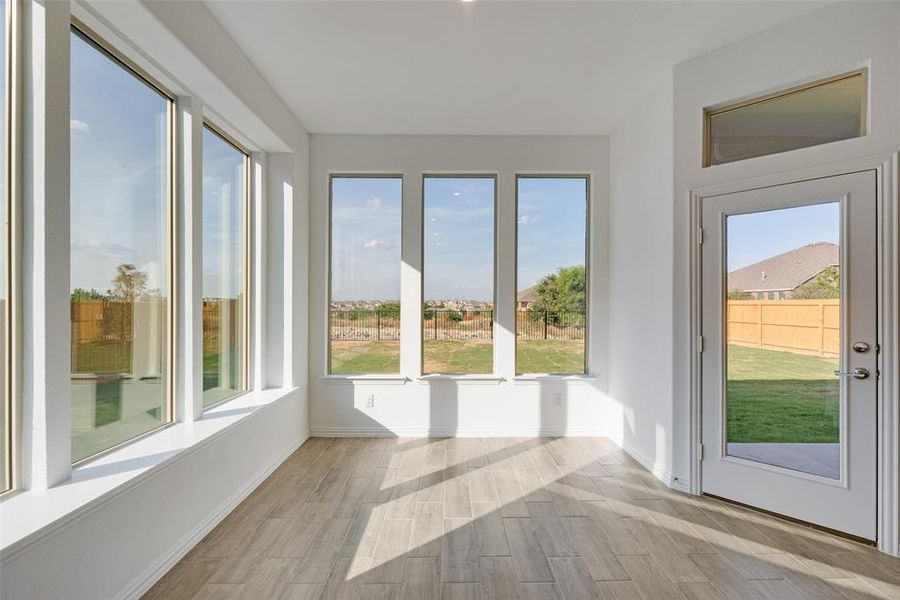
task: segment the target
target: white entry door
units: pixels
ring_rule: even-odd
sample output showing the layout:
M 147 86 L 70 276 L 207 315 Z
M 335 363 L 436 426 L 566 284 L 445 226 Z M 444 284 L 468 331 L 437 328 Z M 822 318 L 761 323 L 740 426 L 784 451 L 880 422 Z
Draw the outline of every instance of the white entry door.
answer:
M 870 540 L 876 538 L 877 397 L 877 309 L 876 172 L 866 171 L 702 198 L 702 270 L 702 491 Z

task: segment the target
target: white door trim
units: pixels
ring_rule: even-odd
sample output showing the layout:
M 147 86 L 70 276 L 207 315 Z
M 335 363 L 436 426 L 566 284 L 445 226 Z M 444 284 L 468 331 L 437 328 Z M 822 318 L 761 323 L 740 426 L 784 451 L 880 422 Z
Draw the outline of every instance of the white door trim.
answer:
M 898 464 L 900 452 L 900 405 L 900 308 L 898 284 L 900 280 L 900 228 L 897 221 L 900 216 L 898 200 L 898 153 L 887 153 L 868 157 L 692 189 L 689 193 L 690 229 L 688 238 L 690 261 L 690 412 L 690 492 L 701 494 L 701 375 L 701 252 L 700 209 L 703 198 L 802 181 L 871 170 L 876 172 L 878 233 L 878 341 L 881 351 L 879 355 L 878 406 L 877 539 L 878 550 L 900 557 L 900 515 L 897 510 L 900 499 Z

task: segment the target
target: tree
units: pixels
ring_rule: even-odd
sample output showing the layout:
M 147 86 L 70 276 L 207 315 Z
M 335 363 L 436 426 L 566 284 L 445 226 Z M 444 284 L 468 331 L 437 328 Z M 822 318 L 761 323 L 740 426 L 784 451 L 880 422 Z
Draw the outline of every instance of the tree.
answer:
M 145 294 L 147 287 L 147 276 L 144 272 L 137 270 L 134 264 L 124 263 L 117 266 L 117 274 L 113 281 L 112 295 L 119 299 L 133 302 Z
M 566 317 L 566 313 L 584 314 L 586 306 L 586 288 L 585 267 L 581 265 L 560 268 L 556 273 L 545 276 L 539 281 L 535 290 L 535 297 L 528 310 L 536 317 L 542 318 L 546 315 L 548 322 L 559 325 Z
M 383 302 L 376 307 L 376 313 L 382 318 L 400 319 L 400 303 L 395 301 L 390 301 L 388 302 Z
M 833 266 L 829 266 L 824 269 L 812 279 L 795 289 L 791 295 L 792 299 L 835 299 L 840 298 L 840 274 L 838 268 Z
M 753 295 L 749 292 L 743 291 L 744 290 L 733 289 L 728 292 L 727 296 L 728 300 L 748 300 L 753 299 Z
M 89 290 L 84 288 L 75 288 L 71 294 L 71 301 L 78 301 L 107 300 L 109 296 L 102 292 L 93 288 Z

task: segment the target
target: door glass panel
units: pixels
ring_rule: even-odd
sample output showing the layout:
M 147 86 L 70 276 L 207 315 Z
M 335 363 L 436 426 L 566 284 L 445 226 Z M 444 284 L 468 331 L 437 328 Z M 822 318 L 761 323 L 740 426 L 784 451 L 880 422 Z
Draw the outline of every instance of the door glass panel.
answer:
M 727 267 L 726 387 L 727 455 L 839 480 L 840 476 L 841 385 L 834 372 L 839 369 L 841 336 L 840 271 L 840 202 L 829 202 L 807 206 L 728 216 L 725 226 Z

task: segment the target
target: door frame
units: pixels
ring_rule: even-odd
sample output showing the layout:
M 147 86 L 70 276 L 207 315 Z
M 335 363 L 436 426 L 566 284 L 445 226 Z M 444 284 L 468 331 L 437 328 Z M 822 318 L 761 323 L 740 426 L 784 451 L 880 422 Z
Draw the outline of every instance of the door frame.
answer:
M 900 453 L 900 405 L 900 291 L 897 286 L 900 281 L 900 208 L 898 198 L 898 152 L 882 154 L 780 173 L 693 188 L 688 193 L 690 217 L 689 247 L 690 259 L 690 341 L 690 421 L 689 444 L 690 468 L 690 492 L 699 495 L 702 491 L 701 471 L 702 335 L 701 209 L 703 198 L 864 171 L 874 171 L 876 176 L 878 283 L 877 299 L 878 341 L 881 350 L 878 356 L 879 378 L 877 384 L 877 486 L 876 529 L 878 550 L 900 557 L 900 510 L 898 504 L 900 497 L 898 465 Z

